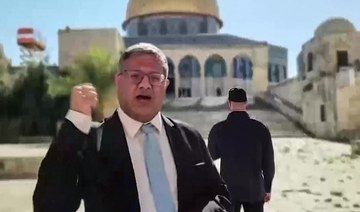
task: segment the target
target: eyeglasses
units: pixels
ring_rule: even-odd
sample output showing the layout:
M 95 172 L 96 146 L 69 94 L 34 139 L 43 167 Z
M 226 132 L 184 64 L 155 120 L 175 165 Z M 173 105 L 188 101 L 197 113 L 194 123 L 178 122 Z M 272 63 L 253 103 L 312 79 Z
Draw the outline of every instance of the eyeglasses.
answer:
M 134 70 L 124 70 L 124 72 L 131 82 L 135 84 L 139 84 L 144 78 L 144 76 L 147 76 L 151 85 L 156 86 L 160 86 L 165 80 L 165 78 L 164 74 L 156 73 L 154 73 L 146 74 L 140 71 Z

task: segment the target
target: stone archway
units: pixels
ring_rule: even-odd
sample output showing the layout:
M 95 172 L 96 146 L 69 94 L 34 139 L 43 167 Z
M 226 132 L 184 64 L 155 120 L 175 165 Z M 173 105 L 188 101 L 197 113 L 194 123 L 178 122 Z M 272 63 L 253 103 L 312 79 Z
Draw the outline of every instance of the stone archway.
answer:
M 180 78 L 179 91 L 178 93 L 179 97 L 199 97 L 201 96 L 200 85 L 200 68 L 201 70 L 200 64 L 197 58 L 193 56 L 188 55 L 181 59 L 178 67 L 179 73 Z
M 173 62 L 171 58 L 167 57 L 169 70 L 168 75 L 169 85 L 167 89 L 166 96 L 168 98 L 174 98 L 175 96 L 175 75 L 174 71 L 175 67 Z
M 269 63 L 268 68 L 268 79 L 271 84 L 275 84 L 279 83 L 282 79 L 284 70 L 280 70 L 281 66 L 282 68 L 283 66 L 276 64 Z
M 212 55 L 206 60 L 205 65 L 205 92 L 206 96 L 222 96 L 227 93 L 225 92 L 226 74 L 226 63 L 224 59 L 219 55 Z
M 234 86 L 238 86 L 246 90 L 246 92 L 251 94 L 253 90 L 252 88 L 253 68 L 253 63 L 251 59 L 247 56 L 239 55 L 235 57 L 234 56 L 232 63 L 233 72 L 232 70 L 232 76 L 235 82 Z

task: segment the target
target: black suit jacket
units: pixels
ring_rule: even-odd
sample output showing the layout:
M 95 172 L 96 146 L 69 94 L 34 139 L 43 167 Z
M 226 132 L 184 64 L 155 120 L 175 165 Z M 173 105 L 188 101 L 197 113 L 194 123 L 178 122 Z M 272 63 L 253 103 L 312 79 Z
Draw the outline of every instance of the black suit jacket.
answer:
M 38 175 L 38 180 L 33 197 L 34 212 L 70 212 L 77 210 L 83 198 L 86 212 L 139 212 L 140 208 L 135 177 L 129 152 L 124 131 L 116 111 L 114 115 L 98 126 L 93 128 L 88 135 L 83 134 L 67 119 L 62 126 L 57 137 L 51 145 L 41 164 Z M 213 163 L 202 138 L 198 132 L 183 123 L 177 122 L 163 116 L 163 121 L 173 155 L 177 172 L 178 202 L 178 212 L 200 212 L 206 207 L 205 211 L 232 211 L 228 190 L 218 173 Z M 102 128 L 101 149 L 97 151 L 97 141 L 99 134 L 98 127 Z
M 264 201 L 265 192 L 270 194 L 275 171 L 274 154 L 273 147 L 270 133 L 267 127 L 258 121 L 251 119 L 246 112 L 231 112 L 228 116 L 226 120 L 220 122 L 214 125 L 209 134 L 208 147 L 213 159 L 221 158 L 221 175 L 225 181 L 232 196 L 232 200 L 247 202 L 255 202 Z

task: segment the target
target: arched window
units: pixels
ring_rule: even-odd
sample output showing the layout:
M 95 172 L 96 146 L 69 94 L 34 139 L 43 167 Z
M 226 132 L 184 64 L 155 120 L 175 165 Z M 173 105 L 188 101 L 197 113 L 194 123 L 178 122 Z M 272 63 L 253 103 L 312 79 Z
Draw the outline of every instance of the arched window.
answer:
M 181 97 L 187 97 L 200 96 L 200 64 L 196 58 L 192 56 L 185 56 L 180 62 L 178 68 L 179 69 L 180 83 L 178 89 L 178 96 Z
M 147 26 L 142 19 L 139 19 L 138 26 L 138 35 L 140 36 L 144 36 L 148 35 L 148 30 Z
M 226 76 L 226 64 L 224 59 L 219 55 L 212 55 L 206 60 L 205 65 L 205 77 L 221 78 Z
M 287 67 L 285 66 L 283 66 L 283 75 L 284 79 L 283 80 L 287 79 Z
M 168 65 L 169 70 L 168 75 L 169 84 L 167 90 L 166 89 L 167 98 L 171 98 L 175 97 L 175 81 L 174 64 L 171 58 L 167 57 Z
M 180 34 L 187 34 L 188 33 L 187 29 L 187 25 L 185 20 L 181 22 L 180 25 Z
M 200 24 L 200 33 L 207 33 L 208 31 L 208 26 L 207 19 L 208 18 L 204 17 Z
M 253 75 L 253 64 L 250 58 L 246 57 L 243 56 L 243 57 L 238 56 L 233 59 L 233 76 L 234 78 L 238 78 L 248 80 L 252 79 Z
M 200 64 L 196 58 L 192 56 L 186 56 L 180 61 L 179 66 L 179 74 L 181 78 L 199 78 L 200 76 Z
M 268 82 L 272 82 L 272 64 L 270 63 L 268 63 Z
M 168 78 L 173 78 L 175 77 L 174 70 L 175 69 L 174 64 L 171 58 L 167 57 L 169 71 L 168 76 Z
M 313 70 L 313 53 L 309 52 L 311 53 L 308 53 L 307 60 L 308 73 L 309 72 Z
M 274 82 L 280 82 L 280 70 L 279 65 L 275 65 L 274 74 Z
M 160 20 L 160 34 L 162 35 L 166 35 L 168 32 L 166 20 L 162 19 L 164 20 Z

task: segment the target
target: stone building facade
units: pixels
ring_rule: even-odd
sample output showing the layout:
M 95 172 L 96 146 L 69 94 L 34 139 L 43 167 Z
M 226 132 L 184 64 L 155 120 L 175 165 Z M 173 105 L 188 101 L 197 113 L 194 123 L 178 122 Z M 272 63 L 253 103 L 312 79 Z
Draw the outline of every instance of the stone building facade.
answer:
M 168 98 L 175 98 L 198 97 L 200 98 L 207 97 L 225 96 L 229 87 L 238 86 L 245 88 L 250 95 L 265 91 L 269 84 L 277 84 L 287 78 L 287 49 L 279 46 L 273 45 L 263 41 L 257 41 L 233 35 L 219 33 L 223 23 L 220 17 L 217 0 L 185 0 L 181 1 L 169 0 L 165 1 L 155 0 L 147 1 L 129 0 L 126 19 L 123 23 L 123 28 L 128 34 L 123 38 L 127 47 L 138 42 L 147 42 L 155 44 L 165 51 L 170 63 L 170 86 L 168 90 Z
M 117 29 L 71 29 L 59 30 L 59 61 L 60 69 L 71 64 L 76 55 L 85 53 L 91 48 L 100 48 L 109 52 L 114 58 L 118 58 L 122 47 L 126 47 L 139 42 L 148 42 L 156 45 L 163 49 L 168 58 L 170 71 L 169 76 L 170 84 L 167 94 L 167 100 L 177 99 L 197 98 L 206 103 L 206 97 L 220 97 L 225 100 L 229 87 L 238 86 L 245 88 L 251 97 L 271 94 L 264 97 L 289 117 L 300 124 L 310 132 L 319 137 L 332 138 L 358 131 L 360 127 L 360 89 L 360 33 L 351 22 L 343 18 L 330 18 L 319 25 L 311 39 L 302 45 L 302 49 L 297 58 L 298 68 L 298 77 L 291 79 L 287 79 L 288 55 L 286 48 L 263 41 L 258 41 L 219 32 L 223 25 L 216 0 L 165 0 L 129 0 L 125 19 L 122 25 L 127 34 L 121 39 Z
M 129 0 L 127 10 L 126 17 L 122 25 L 127 34 L 122 40 L 116 29 L 63 29 L 58 31 L 59 43 L 59 62 L 60 70 L 71 64 L 76 57 L 87 52 L 92 48 L 100 48 L 110 53 L 114 58 L 118 58 L 122 48 L 140 42 L 147 42 L 155 44 L 165 51 L 168 57 L 170 65 L 170 84 L 167 97 L 170 99 L 192 97 L 201 98 L 209 96 L 213 97 L 226 95 L 229 88 L 233 86 L 239 86 L 245 88 L 251 96 L 267 90 L 268 85 L 273 85 L 285 80 L 287 76 L 287 49 L 279 46 L 262 41 L 257 41 L 233 35 L 220 33 L 223 23 L 220 17 L 217 0 L 184 0 L 180 1 L 172 0 L 163 1 L 159 0 L 142 1 L 138 0 Z
M 67 28 L 58 30 L 59 57 L 59 66 L 60 70 L 62 70 L 73 63 L 74 59 L 89 52 L 92 49 L 99 49 L 109 54 L 116 60 L 120 57 L 121 52 L 124 48 L 124 44 L 122 39 L 117 29 L 116 28 L 80 29 L 70 29 L 69 27 L 65 27 Z
M 314 33 L 314 37 L 304 44 L 301 51 L 298 56 L 298 77 L 287 82 L 282 83 L 270 89 L 271 93 L 280 99 L 290 103 L 302 113 L 300 115 L 292 114 L 293 117 L 297 117 L 299 121 L 310 131 L 319 137 L 333 138 L 343 136 L 347 137 L 351 134 L 360 130 L 360 83 L 360 33 L 351 22 L 343 18 L 332 18 L 321 23 Z

